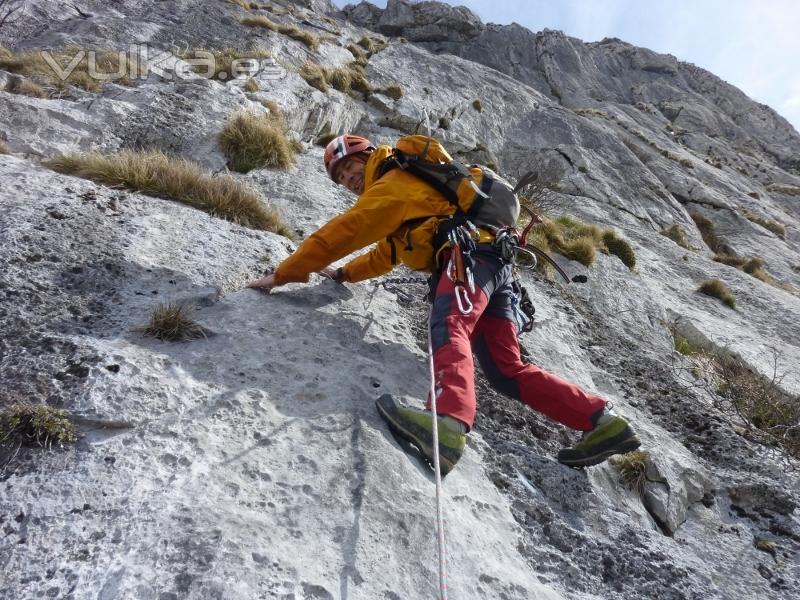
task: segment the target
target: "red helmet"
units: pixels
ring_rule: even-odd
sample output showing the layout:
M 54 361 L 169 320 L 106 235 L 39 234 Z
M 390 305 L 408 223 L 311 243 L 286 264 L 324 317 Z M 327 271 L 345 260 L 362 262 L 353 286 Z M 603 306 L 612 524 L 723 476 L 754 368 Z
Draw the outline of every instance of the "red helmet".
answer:
M 326 170 L 330 177 L 335 181 L 334 174 L 336 165 L 343 159 L 351 155 L 370 150 L 374 150 L 375 146 L 367 139 L 357 135 L 349 134 L 345 134 L 335 138 L 327 145 L 324 155 L 324 162 Z

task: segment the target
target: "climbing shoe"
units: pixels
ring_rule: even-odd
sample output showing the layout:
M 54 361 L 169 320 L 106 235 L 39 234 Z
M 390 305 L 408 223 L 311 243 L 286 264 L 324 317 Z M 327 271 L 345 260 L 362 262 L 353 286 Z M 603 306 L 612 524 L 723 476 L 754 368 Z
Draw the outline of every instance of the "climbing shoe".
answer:
M 623 454 L 637 449 L 642 443 L 626 420 L 605 408 L 597 419 L 595 427 L 591 430 L 583 434 L 580 440 L 574 447 L 563 449 L 557 454 L 557 461 L 570 467 L 579 468 L 598 464 L 615 454 Z
M 432 419 L 432 412 L 399 404 L 390 394 L 385 394 L 376 400 L 377 411 L 387 423 L 391 431 L 405 449 L 409 451 L 408 444 L 412 445 L 418 450 L 421 457 L 430 465 L 434 466 Z M 466 443 L 466 427 L 457 420 L 441 415 L 438 420 L 439 454 L 441 475 L 445 476 L 451 471 L 463 454 Z

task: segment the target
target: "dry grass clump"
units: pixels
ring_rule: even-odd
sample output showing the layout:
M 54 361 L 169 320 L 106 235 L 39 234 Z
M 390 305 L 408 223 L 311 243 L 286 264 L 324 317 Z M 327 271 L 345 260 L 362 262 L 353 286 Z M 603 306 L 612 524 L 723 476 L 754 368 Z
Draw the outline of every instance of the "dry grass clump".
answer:
M 687 249 L 691 249 L 687 236 L 682 226 L 678 223 L 674 223 L 669 227 L 659 232 L 670 239 L 680 246 Z
M 329 87 L 326 69 L 310 60 L 306 60 L 298 72 L 299 74 L 308 84 L 324 93 L 328 91 Z
M 23 446 L 37 445 L 49 450 L 54 445 L 61 447 L 77 440 L 77 435 L 73 423 L 69 420 L 65 411 L 44 404 L 16 403 L 0 412 L 0 445 Z
M 325 147 L 340 134 L 336 133 L 337 132 L 327 131 L 318 136 L 315 140 L 315 144 L 322 147 Z
M 291 238 L 293 234 L 289 226 L 284 223 L 276 211 L 267 205 L 256 191 L 244 182 L 229 176 L 212 176 L 195 163 L 182 159 L 171 158 L 158 151 L 128 151 L 107 155 L 95 152 L 69 155 L 47 160 L 43 164 L 60 173 L 77 176 L 113 187 L 124 187 L 147 195 L 169 199 L 184 203 L 213 215 L 250 228 L 274 232 Z
M 233 48 L 227 48 L 211 49 L 199 48 L 191 49 L 178 53 L 178 57 L 184 59 L 207 59 L 211 54 L 214 64 L 213 73 L 203 73 L 213 79 L 222 81 L 237 77 L 242 73 L 234 73 L 233 61 L 248 59 L 262 59 L 271 58 L 272 55 L 270 50 L 258 47 L 244 52 Z M 205 72 L 207 68 L 203 65 L 193 65 L 192 69 L 196 72 Z
M 645 486 L 647 479 L 647 467 L 649 458 L 646 452 L 637 450 L 620 456 L 614 457 L 609 461 L 619 470 L 620 480 L 630 489 L 634 491 L 640 496 L 644 495 Z
M 279 25 L 265 16 L 261 15 L 257 15 L 255 16 L 247 16 L 240 19 L 240 23 L 249 27 L 258 27 L 267 29 L 271 31 L 278 31 Z
M 380 51 L 386 47 L 387 42 L 382 39 L 374 37 L 370 37 L 364 36 L 356 43 L 361 47 L 370 55 Z
M 767 219 L 760 216 L 749 209 L 743 208 L 741 213 L 750 221 L 760 225 L 783 239 L 785 238 L 786 229 L 784 225 L 776 221 Z
M 9 154 L 11 154 L 11 151 L 4 141 L 0 140 L 0 155 Z
M 480 99 L 475 99 L 472 103 L 473 108 L 478 112 L 482 112 L 482 103 Z
M 245 10 L 256 9 L 258 8 L 258 5 L 254 3 L 251 3 L 245 0 L 226 0 L 230 3 L 240 7 Z
M 94 50 L 94 71 L 103 78 L 93 78 L 89 73 L 89 53 L 78 48 L 70 48 L 49 51 L 49 55 L 58 65 L 61 71 L 66 71 L 80 52 L 84 52 L 81 59 L 70 72 L 66 79 L 62 80 L 41 51 L 35 51 L 16 53 L 0 46 L 0 69 L 21 75 L 45 86 L 60 90 L 72 85 L 91 92 L 99 92 L 107 79 L 119 84 L 131 85 L 131 78 L 139 75 L 141 68 L 137 62 L 130 61 L 127 53 L 108 50 Z
M 732 309 L 735 309 L 735 300 L 729 288 L 720 279 L 710 279 L 701 283 L 697 290 L 701 293 L 720 299 L 721 301 Z
M 310 85 L 325 93 L 332 87 L 344 93 L 355 91 L 363 93 L 368 93 L 373 90 L 367 79 L 363 67 L 354 62 L 344 66 L 333 69 L 323 67 L 312 61 L 306 60 L 297 73 Z
M 26 79 L 16 77 L 9 80 L 5 88 L 5 91 L 10 93 L 38 98 L 46 98 L 50 96 L 45 89 L 36 83 Z
M 730 246 L 721 238 L 716 234 L 715 227 L 712 221 L 699 213 L 695 212 L 688 213 L 697 226 L 706 245 L 714 252 L 720 254 L 735 254 Z
M 403 96 L 404 92 L 402 87 L 398 84 L 392 84 L 387 86 L 381 90 L 383 94 L 395 100 L 399 100 Z
M 602 252 L 616 255 L 630 269 L 634 269 L 636 260 L 634 251 L 628 242 L 620 237 L 611 229 L 605 230 L 594 224 L 584 223 L 568 215 L 563 215 L 554 220 L 546 219 L 533 227 L 529 235 L 529 243 L 546 252 L 556 252 L 570 259 L 580 262 L 586 266 L 590 266 L 595 262 L 598 250 Z
M 800 196 L 800 186 L 797 186 L 789 184 L 782 184 L 772 183 L 774 184 L 769 184 L 766 188 L 767 191 L 772 192 L 795 196 Z
M 616 256 L 631 270 L 635 269 L 636 261 L 635 253 L 629 242 L 617 236 L 615 232 L 611 230 L 606 230 L 603 234 L 603 242 L 610 253 Z
M 236 113 L 229 119 L 219 137 L 219 143 L 231 169 L 238 172 L 245 173 L 253 169 L 265 167 L 283 169 L 287 169 L 295 163 L 295 150 L 289 139 L 278 115 L 264 115 L 245 110 Z
M 311 50 L 316 51 L 319 49 L 320 41 L 317 36 L 309 32 L 300 29 L 294 25 L 278 25 L 278 32 L 291 38 L 301 42 L 308 46 Z
M 366 54 L 362 48 L 354 44 L 349 44 L 346 49 L 351 52 L 354 57 L 355 61 L 354 62 L 360 66 L 365 67 L 368 62 L 368 58 Z
M 143 335 L 156 338 L 160 340 L 173 342 L 180 341 L 187 341 L 206 337 L 204 329 L 188 316 L 190 307 L 182 302 L 161 303 L 153 309 L 148 323 L 137 328 Z
M 253 78 L 249 78 L 245 83 L 243 87 L 245 91 L 252 93 L 260 91 L 260 86 L 257 80 Z
M 793 287 L 779 282 L 769 275 L 765 269 L 765 262 L 763 258 L 759 257 L 740 257 L 736 255 L 726 254 L 716 254 L 713 258 L 714 261 L 734 267 L 768 284 L 791 292 L 795 291 Z

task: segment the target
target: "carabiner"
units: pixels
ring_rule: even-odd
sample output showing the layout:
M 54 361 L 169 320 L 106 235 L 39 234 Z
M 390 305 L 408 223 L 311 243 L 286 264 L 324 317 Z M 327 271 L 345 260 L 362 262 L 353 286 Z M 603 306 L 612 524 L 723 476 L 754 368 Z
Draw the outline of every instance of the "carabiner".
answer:
M 463 285 L 457 285 L 455 288 L 456 303 L 462 315 L 467 315 L 471 313 L 474 307 L 470 300 L 467 292 Z

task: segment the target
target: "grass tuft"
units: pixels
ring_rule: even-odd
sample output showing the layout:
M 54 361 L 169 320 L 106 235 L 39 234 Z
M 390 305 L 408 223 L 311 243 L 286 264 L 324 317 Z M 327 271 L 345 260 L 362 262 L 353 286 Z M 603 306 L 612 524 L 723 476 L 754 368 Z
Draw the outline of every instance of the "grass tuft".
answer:
M 50 96 L 43 87 L 34 82 L 27 79 L 15 78 L 10 80 L 9 80 L 5 88 L 5 92 L 37 98 L 46 98 Z
M 404 93 L 403 89 L 400 85 L 396 84 L 392 84 L 382 89 L 382 93 L 390 98 L 394 100 L 398 100 L 402 97 Z
M 322 147 L 326 147 L 332 140 L 339 136 L 337 132 L 326 131 L 318 136 L 315 141 L 315 144 Z
M 613 230 L 606 230 L 603 234 L 603 242 L 610 253 L 616 256 L 631 270 L 635 269 L 636 261 L 635 253 L 631 245 L 626 240 L 619 238 Z
M 784 225 L 776 221 L 767 219 L 760 216 L 749 209 L 743 208 L 742 213 L 748 220 L 757 224 L 765 228 L 775 234 L 780 238 L 785 239 L 786 229 Z
M 300 29 L 294 25 L 278 25 L 278 32 L 291 38 L 301 42 L 308 46 L 311 50 L 316 51 L 319 49 L 320 41 L 318 37 L 313 34 Z
M 677 223 L 673 223 L 670 227 L 663 229 L 660 233 L 682 247 L 691 250 L 685 231 L 681 225 Z
M 148 323 L 137 328 L 143 335 L 156 338 L 163 341 L 175 342 L 180 341 L 187 341 L 206 337 L 205 332 L 202 327 L 189 317 L 188 312 L 190 307 L 181 302 L 170 302 L 157 305 L 153 310 Z
M 240 19 L 240 23 L 249 27 L 258 27 L 273 31 L 277 31 L 279 26 L 274 22 L 265 16 L 261 15 L 255 16 L 247 16 Z
M 82 58 L 75 66 L 65 80 L 60 79 L 56 72 L 46 58 L 42 51 L 35 51 L 16 53 L 0 46 L 0 69 L 23 76 L 47 87 L 63 89 L 70 85 L 92 92 L 101 92 L 105 81 L 89 76 L 89 55 L 85 50 Z M 129 61 L 127 53 L 108 50 L 96 50 L 94 67 L 97 72 L 103 75 L 113 76 L 120 74 L 119 78 L 113 78 L 116 84 L 131 85 L 131 75 L 137 76 L 141 71 L 140 64 Z M 76 47 L 49 51 L 49 56 L 60 66 L 61 70 L 65 70 L 82 49 Z
M 730 290 L 720 279 L 710 279 L 701 283 L 697 291 L 706 295 L 720 299 L 721 301 L 732 309 L 735 309 L 735 299 Z
M 713 222 L 699 213 L 695 212 L 688 213 L 697 226 L 706 245 L 714 252 L 718 254 L 735 254 L 730 246 L 721 238 L 717 235 Z
M 594 263 L 596 259 L 596 249 L 593 239 L 589 237 L 578 237 L 564 243 L 561 249 L 561 253 L 566 257 L 572 260 L 579 262 L 584 265 L 588 266 Z
M 365 67 L 368 62 L 368 58 L 366 54 L 362 48 L 354 44 L 349 44 L 346 49 L 351 52 L 354 57 L 354 62 L 360 66 Z
M 298 72 L 301 77 L 311 86 L 325 93 L 329 90 L 328 75 L 324 68 L 310 60 L 306 60 L 303 64 Z
M 26 446 L 37 445 L 47 449 L 51 448 L 54 444 L 60 447 L 70 443 L 74 443 L 77 439 L 75 428 L 64 410 L 51 407 L 44 404 L 16 403 L 0 412 L 0 445 Z
M 212 176 L 195 163 L 182 159 L 171 158 L 158 151 L 128 151 L 107 155 L 95 152 L 62 156 L 44 161 L 44 165 L 60 173 L 80 177 L 113 187 L 124 187 L 147 195 L 169 199 L 184 203 L 213 215 L 250 228 L 274 232 L 291 238 L 293 234 L 291 228 L 283 222 L 278 213 L 266 204 L 258 193 L 246 183 L 230 176 Z
M 251 93 L 257 92 L 261 89 L 258 81 L 253 78 L 249 78 L 244 85 L 244 90 Z
M 767 191 L 777 193 L 788 195 L 796 196 L 800 196 L 800 186 L 793 185 L 789 184 L 785 184 L 771 183 L 766 188 Z
M 472 103 L 472 107 L 478 112 L 482 112 L 482 103 L 480 99 L 475 99 Z
M 245 173 L 251 170 L 264 167 L 282 169 L 289 169 L 295 163 L 295 149 L 287 137 L 279 116 L 256 114 L 250 111 L 244 110 L 236 113 L 229 119 L 219 137 L 219 142 L 223 152 L 229 162 L 229 168 L 238 172 Z
M 647 479 L 647 466 L 649 458 L 647 453 L 643 451 L 635 451 L 613 458 L 610 462 L 619 470 L 620 479 L 626 486 L 633 490 L 640 496 L 644 495 L 645 486 Z
M 0 155 L 6 155 L 11 154 L 11 151 L 4 141 L 0 140 Z

